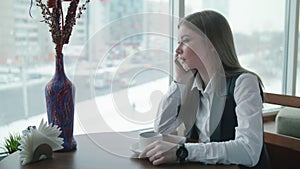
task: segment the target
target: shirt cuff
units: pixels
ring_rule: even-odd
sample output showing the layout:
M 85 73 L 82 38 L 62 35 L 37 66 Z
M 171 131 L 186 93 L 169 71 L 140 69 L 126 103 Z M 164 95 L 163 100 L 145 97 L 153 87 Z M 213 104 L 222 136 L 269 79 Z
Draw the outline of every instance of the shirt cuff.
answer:
M 175 85 L 179 88 L 180 93 L 182 93 L 182 92 L 185 88 L 186 85 L 184 84 L 182 84 L 174 81 L 170 84 L 172 85 L 170 86 Z
M 200 160 L 205 158 L 205 154 L 204 150 L 205 152 L 204 144 L 202 143 L 185 143 L 185 146 L 188 151 L 188 154 L 187 161 L 198 161 L 202 162 L 202 160 Z
M 174 81 L 172 81 L 170 86 L 169 89 L 169 96 L 174 97 L 181 98 L 181 96 L 185 88 L 185 85 L 183 84 L 177 83 Z

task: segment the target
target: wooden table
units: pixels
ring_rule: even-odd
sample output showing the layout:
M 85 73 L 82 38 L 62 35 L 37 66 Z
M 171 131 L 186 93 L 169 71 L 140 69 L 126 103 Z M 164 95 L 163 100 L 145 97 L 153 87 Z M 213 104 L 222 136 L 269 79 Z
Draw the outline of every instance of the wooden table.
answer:
M 238 168 L 237 166 L 219 165 L 206 165 L 199 163 L 171 164 L 167 164 L 158 166 L 154 166 L 146 159 L 138 159 L 136 154 L 129 150 L 130 145 L 137 142 L 137 132 L 123 132 L 119 133 L 115 132 L 109 132 L 105 133 L 98 133 L 79 135 L 75 136 L 77 143 L 77 150 L 71 152 L 67 152 L 61 153 L 55 152 L 52 159 L 49 159 L 29 164 L 22 166 L 19 160 L 19 152 L 16 152 L 3 159 L 0 163 L 0 169 L 61 169 L 99 169 L 104 168 L 106 169 L 111 168 L 115 169 L 117 168 L 130 169 L 139 168 L 137 169 L 150 168 L 162 168 L 166 169 L 173 168 L 184 168 L 188 169 L 190 168 L 213 169 L 234 169 Z

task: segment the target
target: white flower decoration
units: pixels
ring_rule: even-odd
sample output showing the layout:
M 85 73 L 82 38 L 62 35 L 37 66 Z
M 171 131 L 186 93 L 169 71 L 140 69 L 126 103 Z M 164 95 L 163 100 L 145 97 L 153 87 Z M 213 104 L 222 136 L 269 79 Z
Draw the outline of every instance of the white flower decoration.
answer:
M 63 138 L 57 137 L 62 133 L 57 125 L 47 125 L 47 123 L 42 120 L 37 130 L 35 127 L 28 127 L 28 129 L 23 131 L 23 135 L 21 141 L 20 139 L 20 144 L 19 149 L 21 149 L 20 156 L 20 160 L 22 164 L 22 165 L 52 157 L 52 152 L 55 151 L 62 149 Z

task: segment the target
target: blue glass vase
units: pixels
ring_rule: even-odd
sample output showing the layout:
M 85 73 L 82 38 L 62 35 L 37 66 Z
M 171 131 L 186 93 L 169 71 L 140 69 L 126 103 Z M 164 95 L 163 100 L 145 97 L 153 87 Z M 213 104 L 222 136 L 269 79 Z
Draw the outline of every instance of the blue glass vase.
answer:
M 56 54 L 55 67 L 55 73 L 52 79 L 48 83 L 45 88 L 46 103 L 47 109 L 48 123 L 56 125 L 61 128 L 62 134 L 61 132 L 60 137 L 64 139 L 63 142 L 63 149 L 57 151 L 66 152 L 76 149 L 77 144 L 73 136 L 74 112 L 75 91 L 75 87 L 71 81 L 67 77 L 64 70 L 63 54 Z

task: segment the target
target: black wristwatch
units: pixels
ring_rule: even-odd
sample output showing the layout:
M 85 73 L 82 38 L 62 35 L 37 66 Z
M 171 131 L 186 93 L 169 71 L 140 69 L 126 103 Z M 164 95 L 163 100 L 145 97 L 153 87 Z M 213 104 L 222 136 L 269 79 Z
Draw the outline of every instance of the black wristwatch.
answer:
M 176 152 L 177 160 L 178 161 L 181 163 L 185 161 L 188 155 L 188 151 L 185 146 L 184 143 L 183 144 L 179 144 Z

